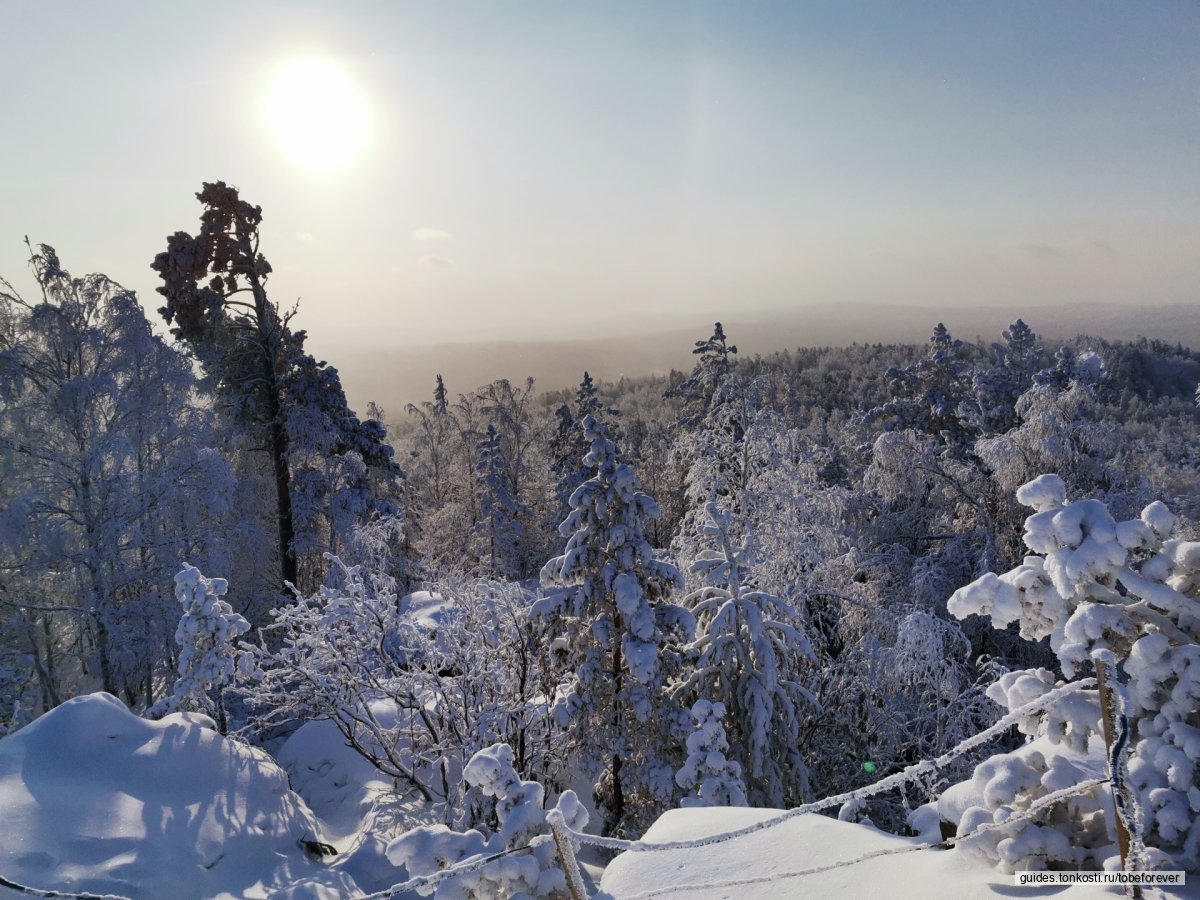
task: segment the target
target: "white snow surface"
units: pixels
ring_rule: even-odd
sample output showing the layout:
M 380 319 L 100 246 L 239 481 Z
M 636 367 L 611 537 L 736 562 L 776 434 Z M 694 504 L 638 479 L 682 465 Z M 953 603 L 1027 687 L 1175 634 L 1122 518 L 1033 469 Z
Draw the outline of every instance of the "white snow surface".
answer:
M 456 610 L 454 603 L 441 595 L 427 590 L 419 590 L 404 596 L 399 603 L 402 614 L 416 626 L 428 632 L 436 632 L 441 626 L 446 617 L 455 614 Z
M 305 801 L 326 827 L 328 835 L 341 839 L 356 834 L 364 820 L 370 817 L 376 798 L 381 795 L 391 796 L 395 788 L 391 780 L 350 747 L 333 721 L 316 720 L 305 723 L 289 737 L 275 754 L 278 764 L 287 772 L 293 788 Z M 386 700 L 372 704 L 372 710 L 384 724 L 390 724 Z
M 609 864 L 601 881 L 602 896 L 623 900 L 641 897 L 686 898 L 690 900 L 762 900 L 780 898 L 886 898 L 896 900 L 990 900 L 1019 891 L 1021 897 L 1055 896 L 1056 900 L 1086 900 L 1121 896 L 1095 886 L 1078 886 L 1052 891 L 1014 887 L 1012 876 L 981 865 L 957 851 L 923 849 L 880 856 L 855 863 L 854 859 L 876 851 L 904 849 L 918 845 L 918 839 L 893 836 L 868 825 L 845 822 L 818 815 L 806 815 L 740 838 L 691 850 L 622 853 Z M 647 843 L 697 839 L 747 826 L 779 814 L 779 810 L 711 807 L 672 810 L 660 817 L 643 837 Z M 787 872 L 831 867 L 805 876 L 783 877 Z M 732 885 L 731 880 L 766 879 L 755 883 Z
M 301 897 L 324 898 L 354 896 L 358 886 L 347 876 L 309 859 L 298 840 L 324 840 L 318 821 L 303 800 L 289 789 L 286 774 L 265 754 L 219 735 L 206 715 L 175 713 L 155 722 L 135 716 L 116 697 L 100 693 L 73 698 L 0 742 L 0 874 L 31 887 L 119 894 L 131 898 Z

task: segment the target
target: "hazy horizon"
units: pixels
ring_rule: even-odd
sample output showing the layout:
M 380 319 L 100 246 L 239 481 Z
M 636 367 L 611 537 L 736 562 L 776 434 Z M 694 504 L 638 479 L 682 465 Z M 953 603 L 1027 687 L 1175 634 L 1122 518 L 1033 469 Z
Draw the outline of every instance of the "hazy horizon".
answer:
M 312 348 L 334 362 L 348 359 L 350 367 L 338 366 L 351 404 L 361 410 L 372 400 L 384 408 L 391 423 L 403 420 L 405 404 L 430 400 L 437 374 L 443 375 L 450 395 L 466 394 L 501 377 L 515 384 L 534 377 L 539 393 L 575 388 L 585 370 L 600 382 L 667 374 L 672 368 L 688 372 L 694 364 L 693 344 L 711 333 L 713 321 L 697 314 L 668 328 L 619 333 L 592 332 L 572 339 L 454 341 L 401 347 L 359 342 L 354 345 L 318 342 Z M 784 310 L 738 310 L 722 318 L 726 333 L 743 358 L 805 347 L 879 343 L 923 344 L 937 323 L 945 323 L 953 336 L 968 343 L 1000 341 L 1003 330 L 1022 317 L 1049 348 L 1080 335 L 1111 340 L 1130 340 L 1143 337 L 1200 349 L 1200 305 L 1149 306 L 1135 311 L 1116 305 L 1069 305 L 1037 310 L 1015 305 L 987 307 L 898 307 L 893 305 L 844 303 Z

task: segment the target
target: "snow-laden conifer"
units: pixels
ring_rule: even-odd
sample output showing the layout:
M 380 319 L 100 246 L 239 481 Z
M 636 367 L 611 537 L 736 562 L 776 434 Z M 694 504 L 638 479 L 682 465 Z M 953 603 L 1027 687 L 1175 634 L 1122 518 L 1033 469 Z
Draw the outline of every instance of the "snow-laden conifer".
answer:
M 161 714 L 181 709 L 199 711 L 213 716 L 223 733 L 227 724 L 222 696 L 224 689 L 233 682 L 239 661 L 238 639 L 250 629 L 249 623 L 222 598 L 229 587 L 224 578 L 205 578 L 198 568 L 186 564 L 175 577 L 175 597 L 184 609 L 174 636 L 179 647 L 178 675 L 171 694 L 157 706 L 156 713 Z
M 687 740 L 688 757 L 684 765 L 675 775 L 677 784 L 690 795 L 680 801 L 683 807 L 706 806 L 747 806 L 746 792 L 741 766 L 726 756 L 730 749 L 722 721 L 725 714 L 724 704 L 700 699 L 693 704 L 690 713 L 696 725 Z
M 562 650 L 562 663 L 571 686 L 564 702 L 574 746 L 581 757 L 590 759 L 600 776 L 595 788 L 606 813 L 608 831 L 630 824 L 627 819 L 646 822 L 673 801 L 675 768 L 664 755 L 682 740 L 683 712 L 667 700 L 662 687 L 677 661 L 669 645 L 690 639 L 694 622 L 690 614 L 670 602 L 670 593 L 682 582 L 678 570 L 656 554 L 644 535 L 647 520 L 659 514 L 655 501 L 640 491 L 634 470 L 618 460 L 617 449 L 596 419 L 587 416 L 582 424 L 591 448 L 585 460 L 595 473 L 570 497 L 571 513 L 559 528 L 567 540 L 563 554 L 550 560 L 541 571 L 541 584 L 550 593 L 535 605 L 533 613 L 543 619 L 552 642 Z
M 1016 623 L 1025 639 L 1048 639 L 1068 679 L 1091 665 L 1095 653 L 1107 654 L 1124 668 L 1129 699 L 1123 710 L 1132 731 L 1127 780 L 1139 807 L 1140 838 L 1152 848 L 1139 863 L 1191 867 L 1200 862 L 1200 747 L 1195 722 L 1200 699 L 1200 543 L 1172 537 L 1176 518 L 1161 501 L 1148 504 L 1138 518 L 1117 522 L 1099 500 L 1069 501 L 1065 483 L 1057 475 L 1043 475 L 1018 489 L 1018 501 L 1036 511 L 1025 522 L 1024 542 L 1031 552 L 1021 565 L 1001 575 L 987 574 L 957 591 L 949 600 L 948 611 L 962 619 L 971 614 L 989 615 L 997 629 Z M 1049 712 L 1044 722 L 1032 726 L 1054 743 L 1081 750 L 1100 729 L 1099 708 L 1093 692 L 1088 707 Z M 1012 674 L 1007 693 L 1050 690 L 1054 679 L 1047 673 Z M 1083 814 L 1062 817 L 1059 824 L 1072 847 L 1090 846 L 1077 834 L 1090 826 Z M 1040 777 L 1040 790 L 1048 791 L 1066 786 L 1047 760 L 1027 762 Z M 1010 804 L 998 801 L 994 808 L 964 816 L 960 834 L 983 821 L 1001 820 Z M 998 850 L 1002 862 L 1015 869 L 1023 866 L 1029 855 L 1010 858 Z M 1050 850 L 1034 841 L 1032 856 L 1044 857 Z
M 752 537 L 744 531 L 740 543 L 732 538 L 736 516 L 712 503 L 706 506 L 708 522 L 699 529 L 709 545 L 692 564 L 692 571 L 704 577 L 706 584 L 683 599 L 697 619 L 697 638 L 690 648 L 697 656 L 690 675 L 674 689 L 678 695 L 711 698 L 725 705 L 732 756 L 740 763 L 752 804 L 782 807 L 804 801 L 808 790 L 808 769 L 798 746 L 805 709 L 816 709 L 815 697 L 801 684 L 805 663 L 815 659 L 810 643 L 799 627 L 798 613 L 782 599 L 753 586 Z
M 477 444 L 476 481 L 480 518 L 472 530 L 472 545 L 478 561 L 479 574 L 490 577 L 514 577 L 517 573 L 518 543 L 523 532 L 518 517 L 523 511 L 509 489 L 499 435 L 494 425 L 489 424 L 483 439 Z

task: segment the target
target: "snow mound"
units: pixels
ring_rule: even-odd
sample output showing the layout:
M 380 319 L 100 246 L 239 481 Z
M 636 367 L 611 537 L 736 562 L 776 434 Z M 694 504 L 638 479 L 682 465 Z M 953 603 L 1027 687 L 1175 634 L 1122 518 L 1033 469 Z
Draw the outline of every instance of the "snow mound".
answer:
M 352 879 L 308 858 L 299 840 L 323 840 L 318 822 L 302 799 L 290 791 L 285 773 L 265 754 L 217 734 L 207 716 L 178 712 L 157 721 L 142 720 L 110 694 L 99 693 L 71 699 L 14 734 L 0 740 L 0 874 L 30 886 L 71 891 L 109 892 L 131 897 L 345 897 L 359 892 Z
M 347 744 L 346 740 L 335 724 L 327 720 L 317 720 L 305 723 L 291 735 L 275 754 L 278 764 L 287 772 L 292 786 L 325 825 L 329 833 L 339 836 L 353 834 L 371 813 L 376 797 L 394 792 L 395 787 L 391 780 Z
M 609 864 L 600 883 L 601 890 L 614 900 L 644 896 L 693 900 L 760 900 L 805 897 L 886 897 L 890 900 L 991 900 L 1014 892 L 1012 877 L 974 862 L 956 851 L 923 849 L 878 856 L 854 863 L 865 854 L 914 847 L 918 841 L 884 833 L 870 826 L 844 822 L 818 815 L 806 815 L 787 820 L 779 825 L 732 840 L 688 850 L 622 853 Z M 713 807 L 672 810 L 660 817 L 642 838 L 648 843 L 697 839 L 744 827 L 778 815 L 779 810 Z M 1057 900 L 1083 900 L 1115 897 L 1097 886 L 1074 886 L 1052 893 Z M 1020 897 L 1047 896 L 1047 892 L 1021 887 Z M 825 868 L 811 874 L 785 878 L 787 872 Z M 734 886 L 734 880 L 753 881 Z

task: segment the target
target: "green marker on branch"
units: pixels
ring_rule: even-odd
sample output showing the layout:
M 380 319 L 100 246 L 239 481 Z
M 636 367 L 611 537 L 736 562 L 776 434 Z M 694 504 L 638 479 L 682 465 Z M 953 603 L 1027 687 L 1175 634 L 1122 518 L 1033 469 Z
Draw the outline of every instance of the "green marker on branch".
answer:
M 869 760 L 868 760 L 863 763 L 863 768 L 866 773 L 870 774 L 874 774 L 877 768 L 875 763 Z

